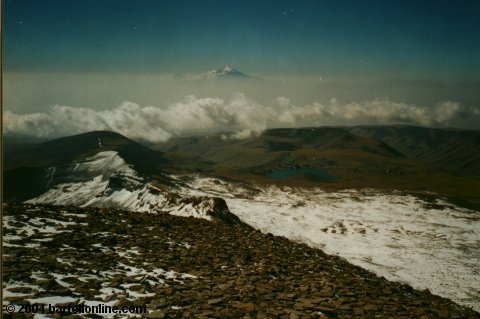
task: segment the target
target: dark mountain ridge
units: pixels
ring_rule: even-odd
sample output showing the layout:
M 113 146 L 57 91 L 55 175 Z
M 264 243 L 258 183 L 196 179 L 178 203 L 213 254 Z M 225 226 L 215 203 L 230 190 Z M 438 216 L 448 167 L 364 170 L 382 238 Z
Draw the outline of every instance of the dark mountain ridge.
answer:
M 355 135 L 342 128 L 332 127 L 323 127 L 319 128 L 284 128 L 268 129 L 259 136 L 254 136 L 244 139 L 225 139 L 223 134 L 216 134 L 205 136 L 194 136 L 183 138 L 175 138 L 165 143 L 159 144 L 155 148 L 164 151 L 179 152 L 198 156 L 219 163 L 224 163 L 230 159 L 235 159 L 239 156 L 244 156 L 244 159 L 250 156 L 249 152 L 257 153 L 262 152 L 267 153 L 266 157 L 262 158 L 262 161 L 271 158 L 272 154 L 295 151 L 303 149 L 310 149 L 318 151 L 335 150 L 354 150 L 389 157 L 404 157 L 403 154 L 381 141 L 366 137 Z M 230 156 L 231 153 L 235 153 L 235 156 Z
M 11 152 L 7 149 L 4 155 L 4 169 L 11 169 L 21 167 L 46 167 L 65 164 L 80 158 L 91 156 L 101 151 L 117 151 L 122 158 L 128 163 L 135 166 L 138 171 L 142 173 L 152 173 L 152 171 L 170 162 L 162 152 L 152 150 L 120 134 L 109 131 L 95 131 L 86 133 L 60 138 L 38 144 L 32 144 L 16 147 L 15 152 Z
M 239 140 L 229 139 L 227 134 L 216 134 L 204 136 L 179 137 L 154 147 L 159 150 L 196 156 L 215 163 L 211 174 L 225 178 L 263 184 L 270 183 L 299 187 L 321 186 L 328 189 L 369 188 L 392 190 L 401 190 L 423 194 L 434 192 L 448 197 L 455 201 L 466 198 L 468 202 L 480 203 L 480 181 L 478 172 L 480 167 L 480 152 L 479 131 L 472 131 L 432 129 L 393 126 L 379 127 L 331 127 L 285 128 L 267 129 L 262 135 Z M 333 183 L 331 179 L 323 182 L 308 175 L 315 171 L 319 173 L 323 172 L 337 178 Z M 290 178 L 272 181 L 268 176 L 282 170 L 290 170 Z M 410 134 L 399 139 L 393 132 L 404 130 Z M 384 138 L 392 136 L 397 138 Z
M 361 126 L 347 129 L 352 133 L 361 136 L 377 139 L 385 142 L 410 158 L 416 159 L 431 164 L 435 166 L 463 176 L 480 176 L 480 131 L 476 130 L 441 129 L 410 126 Z
M 279 137 L 293 139 L 299 144 L 303 146 L 309 146 L 318 149 L 333 149 L 337 148 L 342 149 L 349 149 L 360 148 L 368 152 L 375 153 L 379 155 L 397 157 L 401 157 L 405 156 L 384 142 L 352 134 L 342 128 L 332 127 L 323 127 L 321 128 L 275 129 L 267 130 L 263 135 L 267 137 Z
M 118 133 L 107 131 L 95 131 L 61 138 L 37 144 L 16 145 L 12 148 L 6 148 L 4 154 L 4 198 L 8 201 L 22 201 L 39 195 L 45 191 L 50 184 L 51 176 L 50 168 L 55 167 L 57 182 L 62 180 L 62 173 L 68 173 L 74 163 L 103 151 L 115 151 L 142 176 L 153 177 L 169 185 L 170 179 L 163 173 L 162 168 L 171 162 L 166 158 L 162 152 L 152 150 Z

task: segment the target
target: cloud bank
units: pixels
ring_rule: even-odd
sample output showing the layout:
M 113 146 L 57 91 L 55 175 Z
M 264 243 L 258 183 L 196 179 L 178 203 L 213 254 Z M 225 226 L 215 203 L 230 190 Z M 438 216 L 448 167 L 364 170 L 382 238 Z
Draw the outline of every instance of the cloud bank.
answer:
M 199 98 L 192 95 L 185 97 L 182 101 L 172 104 L 165 108 L 150 106 L 144 106 L 131 102 L 124 102 L 116 107 L 106 110 L 98 110 L 59 105 L 53 106 L 46 113 L 17 114 L 10 111 L 4 111 L 4 134 L 12 134 L 31 135 L 39 137 L 58 137 L 96 130 L 112 130 L 132 138 L 155 142 L 167 141 L 171 137 L 193 132 L 226 131 L 231 132 L 225 137 L 241 139 L 260 134 L 269 127 L 292 127 L 330 125 L 385 124 L 407 124 L 427 126 L 450 126 L 467 121 L 471 123 L 480 123 L 480 110 L 465 106 L 457 102 L 445 102 L 432 107 L 424 107 L 410 104 L 394 102 L 387 99 L 375 99 L 370 102 L 341 104 L 334 99 L 324 104 L 315 102 L 305 106 L 296 106 L 287 98 L 280 96 L 272 106 L 263 105 L 238 92 L 229 100 L 218 98 Z

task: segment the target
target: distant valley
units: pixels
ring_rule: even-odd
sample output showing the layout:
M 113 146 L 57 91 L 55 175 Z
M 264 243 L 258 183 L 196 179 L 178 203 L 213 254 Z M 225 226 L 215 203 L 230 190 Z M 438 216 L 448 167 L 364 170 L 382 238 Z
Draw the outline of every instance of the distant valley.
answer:
M 260 136 L 239 140 L 227 139 L 223 134 L 177 138 L 165 143 L 152 146 L 159 150 L 192 156 L 196 156 L 213 163 L 211 174 L 248 182 L 307 187 L 318 186 L 328 189 L 371 188 L 417 192 L 423 193 L 434 192 L 462 202 L 480 204 L 480 131 L 474 131 L 433 129 L 407 126 L 360 127 L 336 127 L 281 129 L 269 129 Z M 282 181 L 265 178 L 272 173 L 280 170 L 301 168 L 318 169 L 336 177 L 335 182 L 320 179 L 310 174 L 300 173 Z

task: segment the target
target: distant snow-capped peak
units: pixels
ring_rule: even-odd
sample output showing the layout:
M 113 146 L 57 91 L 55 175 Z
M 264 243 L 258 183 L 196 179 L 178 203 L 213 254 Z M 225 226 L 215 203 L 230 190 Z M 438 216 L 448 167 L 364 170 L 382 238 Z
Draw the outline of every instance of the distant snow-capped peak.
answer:
M 221 68 L 213 70 L 207 72 L 205 76 L 206 79 L 216 79 L 226 77 L 249 77 L 249 76 L 228 65 L 226 65 Z

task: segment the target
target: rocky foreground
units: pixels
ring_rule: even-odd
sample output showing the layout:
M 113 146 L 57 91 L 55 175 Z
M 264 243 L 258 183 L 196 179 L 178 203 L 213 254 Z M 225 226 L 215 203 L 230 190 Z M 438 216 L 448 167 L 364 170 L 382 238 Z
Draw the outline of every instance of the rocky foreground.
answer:
M 408 286 L 388 281 L 334 256 L 329 256 L 319 250 L 278 237 L 245 228 L 235 228 L 219 222 L 160 214 L 136 213 L 112 209 L 66 207 L 27 204 L 9 204 L 4 207 L 3 232 L 3 305 L 38 304 L 75 305 L 84 304 L 139 305 L 148 307 L 147 317 L 158 318 L 480 318 L 480 314 L 425 291 L 417 291 Z M 18 317 L 33 316 L 18 313 L 8 314 L 4 312 L 5 317 Z

